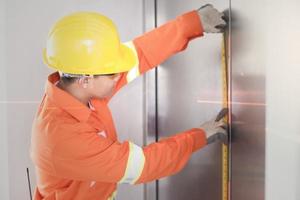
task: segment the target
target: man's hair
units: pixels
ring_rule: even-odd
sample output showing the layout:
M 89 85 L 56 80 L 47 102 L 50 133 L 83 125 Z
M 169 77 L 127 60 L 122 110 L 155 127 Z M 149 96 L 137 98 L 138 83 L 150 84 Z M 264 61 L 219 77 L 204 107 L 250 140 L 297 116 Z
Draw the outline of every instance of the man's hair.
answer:
M 69 85 L 77 81 L 85 75 L 79 75 L 69 74 L 63 73 L 61 74 L 60 75 L 60 79 L 65 85 Z M 93 75 L 93 77 L 97 77 L 102 75 Z M 88 76 L 87 74 L 86 76 Z
M 69 85 L 75 82 L 81 78 L 77 77 L 70 77 L 62 76 L 61 75 L 60 80 L 64 83 L 62 84 Z

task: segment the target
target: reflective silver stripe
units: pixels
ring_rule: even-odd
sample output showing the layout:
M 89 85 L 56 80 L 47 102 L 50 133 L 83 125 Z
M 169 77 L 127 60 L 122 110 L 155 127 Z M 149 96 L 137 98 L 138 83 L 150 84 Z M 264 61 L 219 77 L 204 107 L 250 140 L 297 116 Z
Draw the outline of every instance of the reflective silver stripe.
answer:
M 139 66 L 139 61 L 138 57 L 137 52 L 133 43 L 132 42 L 131 40 L 130 42 L 127 42 L 123 44 L 125 45 L 131 49 L 133 51 L 137 61 L 136 65 L 128 72 L 126 79 L 127 79 L 127 83 L 131 82 L 132 81 L 140 75 Z
M 140 75 L 139 68 L 138 66 L 133 68 L 128 72 L 126 79 L 127 79 L 127 83 L 131 82 L 132 81 Z
M 120 183 L 126 183 L 133 184 L 137 181 L 141 174 L 144 167 L 145 159 L 145 157 L 142 148 L 138 146 L 133 143 L 129 142 L 129 155 L 128 159 L 125 173 L 123 177 L 119 182 Z

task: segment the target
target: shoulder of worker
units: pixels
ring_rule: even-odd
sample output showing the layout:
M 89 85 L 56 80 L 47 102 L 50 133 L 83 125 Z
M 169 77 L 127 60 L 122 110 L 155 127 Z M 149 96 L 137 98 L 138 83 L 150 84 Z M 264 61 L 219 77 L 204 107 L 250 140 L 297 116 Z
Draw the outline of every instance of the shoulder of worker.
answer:
M 81 121 L 76 118 L 61 108 L 57 107 L 54 103 L 50 103 L 46 102 L 39 110 L 34 120 L 33 127 L 33 137 L 38 137 L 40 140 L 38 141 L 45 140 L 44 142 L 50 144 L 54 144 L 61 140 L 77 135 L 81 133 L 89 133 L 87 132 L 95 133 L 97 130 L 86 122 L 85 121 Z

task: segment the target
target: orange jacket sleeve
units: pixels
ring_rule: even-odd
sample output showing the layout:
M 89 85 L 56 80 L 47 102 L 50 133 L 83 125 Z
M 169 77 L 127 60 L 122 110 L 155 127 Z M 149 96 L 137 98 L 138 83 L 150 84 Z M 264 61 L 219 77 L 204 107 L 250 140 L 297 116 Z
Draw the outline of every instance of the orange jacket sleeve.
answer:
M 145 157 L 145 162 L 143 170 L 141 175 L 135 183 L 136 184 L 148 182 L 157 179 L 174 174 L 180 171 L 186 164 L 190 157 L 192 153 L 204 146 L 206 143 L 206 137 L 204 131 L 200 129 L 195 128 L 176 135 L 174 136 L 163 139 L 156 143 L 151 144 L 143 148 L 143 150 Z
M 156 179 L 176 173 L 186 164 L 191 154 L 198 149 L 205 145 L 206 141 L 204 132 L 200 129 L 193 129 L 162 140 L 156 143 L 151 144 L 142 148 L 130 142 L 121 143 L 105 138 L 100 138 L 97 134 L 92 132 L 75 133 L 65 134 L 68 136 L 63 139 L 61 138 L 54 148 L 52 153 L 53 161 L 53 167 L 54 175 L 62 178 L 85 181 L 94 181 L 114 183 L 129 183 L 134 184 L 147 182 Z
M 114 94 L 122 87 L 126 84 L 133 80 L 140 75 L 153 68 L 160 64 L 173 55 L 179 52 L 184 50 L 188 45 L 189 41 L 195 38 L 203 35 L 203 30 L 199 15 L 196 11 L 192 11 L 178 17 L 174 20 L 170 21 L 163 25 L 134 39 L 132 42 L 131 47 L 135 52 L 138 60 L 138 66 L 134 67 L 130 72 L 123 73 L 117 85 Z

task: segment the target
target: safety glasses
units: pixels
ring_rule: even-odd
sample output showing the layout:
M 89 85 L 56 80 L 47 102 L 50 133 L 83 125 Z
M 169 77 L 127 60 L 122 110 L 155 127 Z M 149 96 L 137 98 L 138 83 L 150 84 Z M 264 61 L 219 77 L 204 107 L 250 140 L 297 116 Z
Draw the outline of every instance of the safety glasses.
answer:
M 91 78 L 99 76 L 106 76 L 110 78 L 114 78 L 118 76 L 120 73 L 103 74 L 99 75 L 83 75 L 75 74 L 61 73 L 62 78 L 63 77 L 70 78 L 80 78 L 89 77 Z

